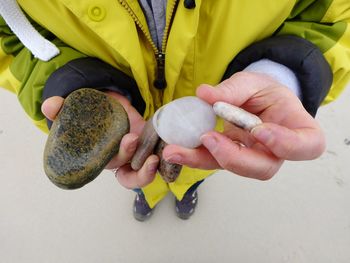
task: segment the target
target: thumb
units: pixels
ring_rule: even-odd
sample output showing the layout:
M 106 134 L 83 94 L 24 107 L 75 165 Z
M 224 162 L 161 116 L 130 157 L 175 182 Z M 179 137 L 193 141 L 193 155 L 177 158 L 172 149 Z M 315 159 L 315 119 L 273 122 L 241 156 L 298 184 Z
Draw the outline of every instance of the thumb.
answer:
M 56 96 L 54 96 L 49 98 L 44 101 L 41 107 L 41 110 L 45 117 L 50 120 L 52 121 L 55 119 L 63 104 L 64 100 L 62 97 Z
M 217 101 L 222 101 L 221 97 L 223 97 L 221 91 L 217 89 L 212 86 L 205 84 L 203 84 L 199 86 L 196 91 L 196 95 L 201 99 L 209 103 L 209 104 L 213 104 Z
M 257 140 L 268 148 L 273 154 L 279 158 L 287 160 L 310 160 L 318 157 L 325 151 L 325 139 L 322 130 L 316 127 L 307 127 L 294 129 L 290 129 L 273 123 L 264 123 L 257 126 L 251 130 L 251 133 L 254 137 Z
M 213 104 L 218 101 L 222 101 L 236 106 L 240 106 L 248 100 L 255 94 L 260 91 L 277 84 L 274 82 L 272 82 L 270 78 L 262 77 L 262 75 L 260 74 L 248 72 L 238 72 L 233 75 L 229 78 L 221 82 L 214 87 L 209 85 L 204 84 L 199 86 L 196 93 L 198 97 L 204 100 L 210 104 Z

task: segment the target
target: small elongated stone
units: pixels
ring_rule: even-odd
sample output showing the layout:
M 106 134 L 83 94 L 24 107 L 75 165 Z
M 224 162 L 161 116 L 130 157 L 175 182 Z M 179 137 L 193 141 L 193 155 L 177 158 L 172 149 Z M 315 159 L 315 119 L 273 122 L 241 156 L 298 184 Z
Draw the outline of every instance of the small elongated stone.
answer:
M 227 121 L 239 127 L 249 131 L 258 125 L 262 123 L 261 119 L 257 116 L 253 114 L 248 112 L 243 109 L 227 103 L 223 102 L 216 102 L 213 106 L 213 108 L 215 112 L 215 114 Z
M 154 153 L 159 157 L 160 161 L 159 160 L 158 170 L 163 179 L 164 180 L 169 183 L 174 182 L 179 175 L 183 165 L 169 163 L 163 159 L 162 154 L 164 148 L 167 144 L 162 140 L 154 129 L 152 119 L 150 119 L 145 125 L 141 135 L 138 147 L 132 159 L 131 164 L 132 169 L 137 170 L 141 169 L 147 158 Z
M 70 94 L 65 100 L 62 108 L 52 126 L 45 146 L 44 155 L 44 169 L 46 174 L 51 181 L 60 188 L 69 189 L 74 189 L 79 188 L 95 179 L 102 171 L 106 165 L 118 151 L 120 142 L 123 136 L 129 132 L 129 122 L 127 114 L 122 106 L 118 101 L 104 93 L 93 89 L 79 89 Z
M 152 154 L 159 139 L 159 137 L 153 126 L 152 119 L 151 119 L 146 122 L 139 140 L 138 146 L 133 157 L 131 161 L 131 166 L 133 170 L 140 170 L 143 165 L 148 157 Z
M 162 158 L 163 149 L 168 144 L 161 139 L 160 139 L 156 147 L 155 152 L 159 158 L 160 160 L 159 167 L 158 165 L 158 170 L 160 174 L 164 181 L 168 183 L 173 182 L 176 180 L 180 173 L 182 168 L 182 165 L 178 164 L 174 164 L 166 161 Z

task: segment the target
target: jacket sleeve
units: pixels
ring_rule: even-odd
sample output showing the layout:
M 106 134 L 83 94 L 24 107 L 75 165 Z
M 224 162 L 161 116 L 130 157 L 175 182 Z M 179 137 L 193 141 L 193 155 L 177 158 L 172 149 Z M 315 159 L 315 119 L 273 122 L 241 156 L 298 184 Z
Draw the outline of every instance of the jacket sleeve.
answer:
M 70 61 L 84 56 L 83 54 L 67 46 L 48 31 L 40 27 L 31 21 L 33 26 L 37 29 L 40 34 L 53 43 L 60 49 L 60 54 L 47 62 L 42 61 L 34 57 L 28 49 L 24 47 L 17 37 L 12 32 L 6 24 L 2 17 L 0 17 L 0 87 L 4 88 L 16 94 L 19 101 L 24 110 L 34 123 L 34 124 L 47 133 L 48 130 L 45 118 L 41 112 L 42 96 L 45 83 L 52 73 Z
M 254 62 L 265 58 L 284 65 L 291 69 L 296 75 L 299 81 L 302 95 L 301 99 L 305 108 L 311 115 L 315 115 L 320 104 L 330 102 L 338 96 L 350 80 L 350 2 L 347 0 L 299 0 L 295 5 L 289 17 L 281 26 L 277 32 L 271 37 L 253 44 L 240 52 L 229 65 L 225 74 L 224 78 L 228 77 L 234 73 L 242 70 L 249 65 Z
M 144 101 L 139 91 L 136 81 L 131 77 L 110 65 L 96 58 L 88 57 L 84 57 L 71 60 L 64 65 L 53 72 L 47 80 L 44 86 L 42 97 L 43 101 L 49 97 L 56 96 L 66 97 L 75 90 L 82 88 L 91 88 L 103 91 L 107 90 L 116 92 L 126 97 L 140 114 L 143 114 L 145 107 Z M 48 126 L 51 127 L 52 122 L 48 120 Z
M 61 53 L 47 62 L 41 61 L 33 57 L 29 50 L 22 45 L 18 39 L 9 29 L 0 16 L 0 41 L 1 45 L 0 56 L 0 86 L 17 94 L 18 99 L 25 111 L 37 126 L 41 129 L 46 132 L 51 125 L 50 121 L 46 120 L 41 111 L 41 105 L 44 100 L 53 96 L 60 96 L 65 97 L 75 90 L 82 88 L 92 88 L 102 90 L 109 90 L 120 93 L 128 98 L 136 109 L 142 114 L 145 108 L 145 104 L 134 79 L 126 74 L 106 63 L 96 58 L 88 57 L 74 49 L 66 45 L 45 29 L 41 28 L 32 21 L 31 22 L 42 35 L 57 46 Z
M 299 0 L 295 6 L 288 20 L 282 26 L 277 34 L 280 35 L 293 35 L 301 37 L 309 41 L 318 47 L 330 65 L 333 73 L 333 81 L 329 91 L 323 103 L 327 103 L 335 99 L 347 85 L 350 79 L 350 0 L 312 0 Z

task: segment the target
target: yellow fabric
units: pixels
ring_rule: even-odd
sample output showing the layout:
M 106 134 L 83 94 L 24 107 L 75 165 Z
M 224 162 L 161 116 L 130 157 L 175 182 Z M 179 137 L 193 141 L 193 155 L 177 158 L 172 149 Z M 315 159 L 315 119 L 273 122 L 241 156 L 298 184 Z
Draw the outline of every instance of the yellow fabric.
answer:
M 33 122 L 42 132 L 43 130 L 43 132 L 48 134 L 49 132 L 49 130 L 47 126 L 47 122 L 46 119 L 41 120 L 37 121 L 33 120 Z
M 4 53 L 2 49 L 0 49 L 0 73 L 1 71 L 0 78 L 0 87 L 4 88 L 18 95 L 18 92 L 21 85 L 21 82 L 15 78 L 15 77 L 12 73 L 9 66 L 11 63 L 13 59 L 13 57 Z M 35 125 L 41 130 L 46 133 L 48 133 L 48 130 L 45 118 L 44 120 L 38 121 L 32 120 Z
M 243 1 L 226 0 L 214 1 L 196 0 L 196 9 L 186 9 L 183 5 L 183 0 L 179 3 L 169 36 L 166 48 L 166 72 L 167 88 L 163 91 L 156 90 L 153 86 L 156 68 L 156 62 L 153 49 L 149 39 L 135 23 L 135 18 L 147 34 L 148 30 L 142 11 L 135 0 L 86 0 L 82 1 L 68 0 L 17 0 L 25 12 L 37 22 L 53 33 L 68 45 L 88 56 L 97 57 L 105 61 L 132 76 L 136 81 L 146 105 L 144 116 L 147 119 L 162 105 L 171 101 L 176 98 L 195 94 L 196 87 L 201 83 L 217 84 L 220 80 L 228 65 L 239 51 L 257 41 L 272 35 L 288 17 L 297 1 L 292 0 L 285 0 L 281 1 L 271 0 L 263 1 L 259 0 Z M 201 171 L 185 167 L 175 183 L 166 184 L 158 175 L 153 183 L 143 189 L 150 206 L 154 207 L 170 190 L 180 199 L 189 187 L 194 183 L 208 176 L 213 171 Z M 340 60 L 336 61 L 335 84 L 327 100 L 333 99 L 339 93 L 337 85 L 346 81 L 347 77 L 342 73 L 342 69 L 349 66 Z M 346 44 L 350 39 L 345 37 L 325 55 L 331 63 L 335 54 L 342 51 L 338 49 L 338 45 Z M 339 14 L 340 7 L 332 6 L 326 16 L 330 19 L 338 16 L 348 18 L 348 14 Z M 176 0 L 168 0 L 167 15 L 168 22 L 171 15 L 171 8 Z M 346 0 L 334 2 L 347 6 Z M 257 13 L 256 10 L 265 10 Z
M 329 92 L 323 102 L 323 104 L 329 103 L 337 98 L 341 93 L 346 86 L 346 85 L 350 80 L 350 50 L 344 49 L 344 46 L 350 46 L 350 27 L 348 27 L 345 33 L 341 39 L 336 43 L 336 45 L 329 50 L 324 54 L 325 58 L 332 63 L 333 73 L 333 83 Z
M 350 26 L 348 26 L 345 32 L 341 38 L 331 49 L 324 53 L 324 55 L 328 62 L 332 65 L 333 75 L 333 83 L 329 92 L 322 104 L 326 104 L 336 99 L 340 94 L 350 80 L 350 50 L 343 47 L 350 47 Z M 350 15 L 349 0 L 337 0 L 339 1 L 334 1 L 323 18 L 321 22 L 332 23 L 340 21 L 346 21 L 350 24 Z
M 21 84 L 13 75 L 10 70 L 9 67 L 3 68 L 6 68 L 2 71 L 1 70 L 0 79 L 0 87 L 4 88 L 16 94 L 18 93 L 19 88 Z M 7 60 L 10 61 L 11 59 Z M 0 63 L 2 62 L 1 60 Z M 5 64 L 0 64 L 3 65 Z
M 0 78 L 0 87 L 4 88 L 12 92 L 17 94 L 20 86 L 20 82 L 14 77 L 10 71 L 9 66 L 11 63 L 13 59 L 13 57 L 9 55 L 6 55 L 2 49 L 0 47 L 0 73 L 1 71 Z

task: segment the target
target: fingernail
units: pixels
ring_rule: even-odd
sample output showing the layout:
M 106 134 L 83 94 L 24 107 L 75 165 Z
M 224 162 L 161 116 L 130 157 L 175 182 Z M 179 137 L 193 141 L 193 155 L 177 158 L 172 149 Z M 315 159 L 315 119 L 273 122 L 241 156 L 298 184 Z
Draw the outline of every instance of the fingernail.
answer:
M 176 155 L 172 155 L 165 159 L 165 161 L 169 162 L 170 163 L 181 164 L 182 158 L 180 155 L 174 154 Z
M 147 167 L 148 172 L 153 174 L 157 172 L 158 166 L 158 162 L 154 162 L 150 163 Z
M 133 145 L 137 143 L 138 139 L 138 136 L 136 136 L 133 138 L 132 139 L 130 143 L 131 144 Z
M 203 144 L 208 150 L 213 151 L 216 149 L 217 145 L 217 139 L 216 141 L 215 137 L 207 135 L 205 135 L 200 138 L 202 139 L 200 139 Z
M 272 134 L 271 130 L 267 128 L 262 125 L 261 125 L 254 127 L 251 131 L 251 133 L 254 137 L 263 142 L 267 142 L 267 141 L 271 140 L 272 136 Z

